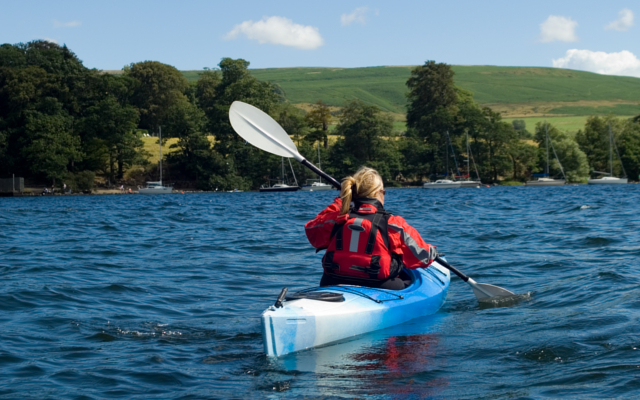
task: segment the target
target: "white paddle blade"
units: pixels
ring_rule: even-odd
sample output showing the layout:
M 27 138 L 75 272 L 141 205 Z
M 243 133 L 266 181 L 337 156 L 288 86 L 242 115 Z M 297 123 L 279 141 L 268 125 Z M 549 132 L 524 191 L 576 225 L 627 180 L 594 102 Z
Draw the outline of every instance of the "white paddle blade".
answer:
M 514 293 L 500 287 L 488 284 L 477 283 L 473 279 L 469 279 L 467 283 L 471 285 L 472 289 L 478 300 L 498 296 L 513 296 Z
M 229 112 L 229 116 L 230 122 L 236 133 L 249 143 L 258 148 L 273 154 L 285 157 L 301 158 L 295 145 L 283 128 L 270 116 L 261 110 L 249 104 L 238 101 L 232 103 Z

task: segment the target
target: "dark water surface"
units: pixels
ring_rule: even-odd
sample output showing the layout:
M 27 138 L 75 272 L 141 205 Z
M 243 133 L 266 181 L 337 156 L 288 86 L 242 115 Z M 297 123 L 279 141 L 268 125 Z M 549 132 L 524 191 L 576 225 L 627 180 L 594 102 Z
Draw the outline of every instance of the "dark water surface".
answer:
M 387 208 L 406 218 L 431 243 L 447 254 L 448 260 L 479 282 L 499 285 L 517 293 L 533 292 L 531 296 L 505 308 L 478 303 L 467 285 L 454 278 L 445 304 L 438 314 L 338 344 L 274 359 L 264 357 L 259 322 L 260 313 L 273 302 L 284 285 L 292 290 L 316 285 L 321 274 L 319 257 L 307 243 L 302 225 L 329 203 L 336 192 L 190 194 L 153 196 L 92 196 L 0 199 L 0 398 L 409 398 L 491 399 L 496 398 L 637 398 L 640 394 L 640 185 L 597 187 L 587 185 L 544 188 L 513 187 L 447 190 L 388 190 Z

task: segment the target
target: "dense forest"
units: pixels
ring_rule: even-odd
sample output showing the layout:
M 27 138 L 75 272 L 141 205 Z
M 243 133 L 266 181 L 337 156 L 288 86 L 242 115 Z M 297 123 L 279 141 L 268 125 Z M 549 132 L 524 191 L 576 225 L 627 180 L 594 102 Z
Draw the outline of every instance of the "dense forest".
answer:
M 475 177 L 474 163 L 483 182 L 522 181 L 546 170 L 546 131 L 550 139 L 551 155 L 550 175 L 558 176 L 564 173 L 570 182 L 584 182 L 592 171 L 609 171 L 609 128 L 620 156 L 614 156 L 614 175 L 625 173 L 634 180 L 640 172 L 640 118 L 591 117 L 574 137 L 550 125 L 541 124 L 528 128 L 521 119 L 505 124 L 500 114 L 475 103 L 472 93 L 456 87 L 451 66 L 430 61 L 413 69 L 407 83 L 406 132 L 394 131 L 392 118 L 377 107 L 355 98 L 347 99 L 340 111 L 333 111 L 319 99 L 307 112 L 289 103 L 283 91 L 276 85 L 258 80 L 249 73 L 249 61 L 224 57 L 216 68 L 206 69 L 195 82 L 189 83 L 176 68 L 156 61 L 137 62 L 125 67 L 122 74 L 108 74 L 84 67 L 79 58 L 67 47 L 44 41 L 0 45 L 0 177 L 22 176 L 36 182 L 59 186 L 64 183 L 76 190 L 88 190 L 98 181 L 107 186 L 123 183 L 140 184 L 145 180 L 156 178 L 157 166 L 148 162 L 142 139 L 147 134 L 155 136 L 161 128 L 163 140 L 176 137 L 171 153 L 165 155 L 163 172 L 166 179 L 182 186 L 206 190 L 256 189 L 270 179 L 281 178 L 281 159 L 258 150 L 238 137 L 229 124 L 228 111 L 232 101 L 239 100 L 255 105 L 275 118 L 293 138 L 301 154 L 314 162 L 320 156 L 324 170 L 338 178 L 353 172 L 363 164 L 378 169 L 388 185 L 409 184 L 448 175 L 467 176 L 466 159 L 471 161 L 471 173 Z M 300 165 L 293 165 L 298 181 L 314 177 Z

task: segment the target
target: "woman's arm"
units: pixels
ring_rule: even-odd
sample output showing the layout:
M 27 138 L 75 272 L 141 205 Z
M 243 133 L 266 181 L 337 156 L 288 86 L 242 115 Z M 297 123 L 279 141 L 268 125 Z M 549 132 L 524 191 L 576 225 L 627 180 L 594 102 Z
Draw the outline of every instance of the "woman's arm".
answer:
M 397 216 L 391 216 L 388 222 L 391 251 L 402 255 L 405 266 L 410 269 L 420 268 L 424 268 L 429 266 L 437 256 L 437 248 L 423 241 L 419 233 L 404 220 L 404 218 Z
M 323 249 L 329 246 L 331 238 L 331 233 L 336 223 L 343 223 L 347 216 L 346 215 L 340 216 L 340 209 L 342 205 L 341 198 L 337 197 L 332 204 L 331 204 L 317 215 L 314 219 L 305 224 L 305 232 L 311 245 L 317 249 Z

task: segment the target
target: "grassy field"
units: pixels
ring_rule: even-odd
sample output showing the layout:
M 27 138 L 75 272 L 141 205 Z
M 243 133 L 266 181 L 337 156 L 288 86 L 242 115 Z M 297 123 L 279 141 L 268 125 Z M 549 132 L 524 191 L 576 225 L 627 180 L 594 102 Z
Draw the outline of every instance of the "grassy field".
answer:
M 533 133 L 535 129 L 535 125 L 539 122 L 543 122 L 545 121 L 561 130 L 562 130 L 571 134 L 575 134 L 579 130 L 584 129 L 585 122 L 589 116 L 587 114 L 582 116 L 545 116 L 539 117 L 517 118 L 504 118 L 503 121 L 511 123 L 515 119 L 525 120 L 526 128 L 528 131 Z M 618 116 L 621 118 L 629 118 L 632 116 Z
M 148 161 L 153 164 L 158 162 L 160 158 L 160 152 L 158 144 L 158 137 L 143 137 L 142 139 L 144 143 L 144 150 L 148 152 L 151 155 L 148 157 Z M 174 149 L 170 149 L 170 146 L 179 140 L 176 138 L 168 138 L 170 139 L 165 139 L 162 148 L 162 155 L 165 156 L 171 152 L 176 150 Z
M 462 88 L 473 92 L 476 101 L 502 113 L 506 117 L 542 116 L 548 114 L 587 115 L 613 113 L 617 115 L 640 114 L 640 78 L 609 76 L 579 71 L 549 68 L 475 66 L 453 66 L 456 84 Z M 259 79 L 272 82 L 280 86 L 291 103 L 314 103 L 319 99 L 332 106 L 342 106 L 347 99 L 358 98 L 392 113 L 404 113 L 406 102 L 406 81 L 410 75 L 411 66 L 396 67 L 340 68 L 295 68 L 255 69 L 250 72 Z M 201 71 L 182 71 L 188 80 L 196 80 Z

